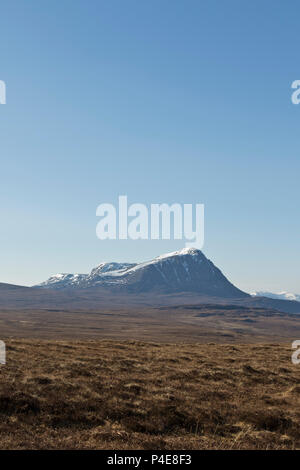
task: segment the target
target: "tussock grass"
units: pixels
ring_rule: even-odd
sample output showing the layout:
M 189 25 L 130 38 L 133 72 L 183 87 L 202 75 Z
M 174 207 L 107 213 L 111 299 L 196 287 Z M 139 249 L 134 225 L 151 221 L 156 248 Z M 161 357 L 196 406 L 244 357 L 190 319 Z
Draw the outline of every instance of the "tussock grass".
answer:
M 290 346 L 280 344 L 228 345 L 216 344 L 164 344 L 133 341 L 56 341 L 11 339 L 7 341 L 7 366 L 0 366 L 0 448 L 5 449 L 229 449 L 292 449 L 300 447 L 300 403 L 299 366 L 292 365 Z

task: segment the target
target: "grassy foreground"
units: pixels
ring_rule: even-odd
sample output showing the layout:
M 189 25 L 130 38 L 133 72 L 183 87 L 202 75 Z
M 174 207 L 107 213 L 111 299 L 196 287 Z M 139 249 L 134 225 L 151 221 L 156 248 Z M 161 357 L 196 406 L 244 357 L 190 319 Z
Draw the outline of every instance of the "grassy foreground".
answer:
M 289 449 L 300 448 L 300 387 L 299 380 L 300 366 L 292 365 L 290 345 L 268 344 L 236 345 L 208 344 L 161 344 L 132 341 L 49 341 L 16 339 L 7 341 L 7 364 L 0 367 L 0 448 L 5 449 L 239 449 Z

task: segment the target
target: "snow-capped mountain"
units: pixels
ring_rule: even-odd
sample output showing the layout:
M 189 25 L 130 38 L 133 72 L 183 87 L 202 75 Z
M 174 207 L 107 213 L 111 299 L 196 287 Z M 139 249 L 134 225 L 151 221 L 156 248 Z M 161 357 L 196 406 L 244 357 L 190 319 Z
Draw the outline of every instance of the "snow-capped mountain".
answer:
M 57 274 L 37 286 L 52 289 L 58 289 L 75 288 L 79 289 L 103 287 L 137 293 L 157 291 L 166 293 L 179 292 L 195 292 L 204 295 L 227 298 L 244 298 L 250 296 L 230 283 L 222 273 L 201 251 L 194 248 L 186 248 L 182 250 L 159 256 L 150 261 L 136 264 L 122 263 L 101 263 L 88 274 Z
M 257 297 L 266 297 L 270 298 L 275 299 L 289 300 L 296 301 L 300 302 L 300 295 L 295 294 L 293 293 L 285 292 L 285 291 L 277 293 L 273 293 L 265 291 L 259 291 L 251 294 L 252 296 Z

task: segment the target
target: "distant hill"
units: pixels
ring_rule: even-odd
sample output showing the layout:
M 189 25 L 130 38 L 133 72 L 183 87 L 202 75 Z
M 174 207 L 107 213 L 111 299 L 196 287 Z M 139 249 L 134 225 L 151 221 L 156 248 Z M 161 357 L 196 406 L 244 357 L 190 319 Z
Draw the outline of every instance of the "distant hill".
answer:
M 31 289 L 23 286 L 22 286 L 10 284 L 4 283 L 0 283 L 0 295 L 1 293 L 1 292 L 8 291 L 24 289 Z

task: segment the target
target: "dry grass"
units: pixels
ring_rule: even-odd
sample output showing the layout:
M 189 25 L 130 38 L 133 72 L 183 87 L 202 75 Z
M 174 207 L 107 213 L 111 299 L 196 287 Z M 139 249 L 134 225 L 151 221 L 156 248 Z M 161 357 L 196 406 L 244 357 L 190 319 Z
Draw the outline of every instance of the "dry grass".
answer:
M 160 344 L 131 341 L 51 341 L 14 339 L 7 341 L 7 366 L 0 366 L 0 445 L 2 449 L 80 449 L 292 449 L 300 447 L 300 401 L 299 366 L 292 365 L 290 345 L 274 344 L 235 345 L 205 344 Z
M 210 342 L 225 343 L 247 343 L 279 342 L 289 343 L 294 339 L 300 337 L 300 326 L 299 315 L 281 313 L 273 310 L 257 308 L 249 308 L 231 305 L 225 306 L 213 305 L 160 307 L 108 308 L 93 311 L 89 310 L 54 309 L 36 310 L 8 310 L 0 309 L 0 325 L 1 337 L 30 338 L 53 340 L 100 340 L 104 339 L 121 341 L 132 340 L 149 342 L 154 341 L 165 342 L 206 343 Z

